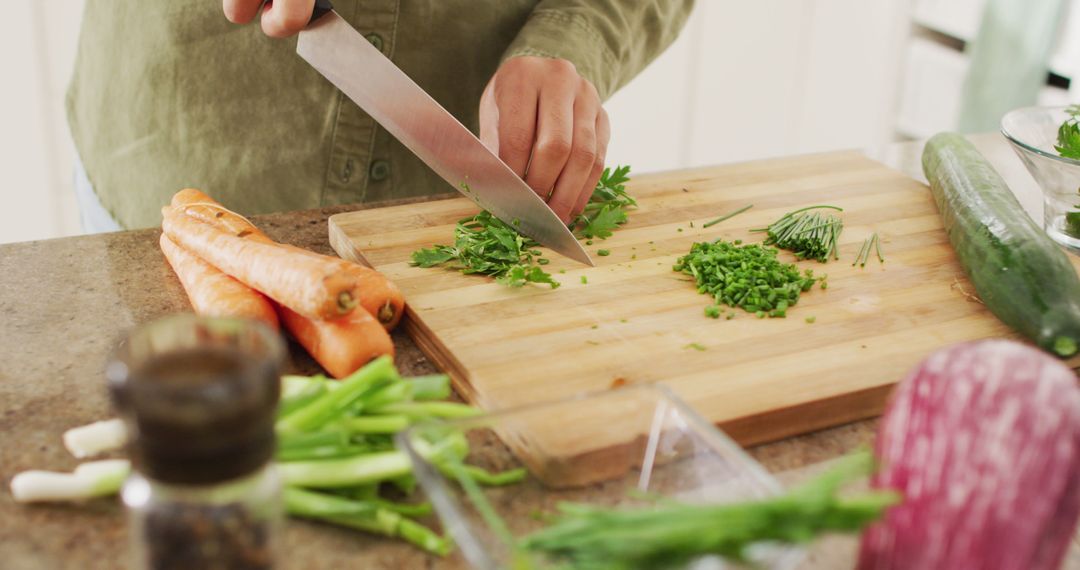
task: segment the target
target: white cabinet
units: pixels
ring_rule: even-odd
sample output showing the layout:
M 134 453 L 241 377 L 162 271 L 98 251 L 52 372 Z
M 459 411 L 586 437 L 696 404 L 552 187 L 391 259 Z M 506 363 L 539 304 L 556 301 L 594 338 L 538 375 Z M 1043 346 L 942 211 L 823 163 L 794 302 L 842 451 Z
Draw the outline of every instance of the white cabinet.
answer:
M 895 125 L 899 134 L 912 138 L 923 138 L 940 131 L 954 129 L 958 121 L 963 84 L 969 64 L 967 57 L 955 50 L 926 38 L 913 38 L 907 48 L 903 74 L 900 101 Z
M 963 51 L 967 44 L 976 38 L 988 0 L 916 0 L 912 20 L 916 30 L 907 48 L 896 125 L 897 133 L 904 137 L 923 138 L 942 130 L 956 129 L 958 124 L 962 90 L 969 71 L 969 56 Z M 1066 4 L 1066 17 L 1062 19 L 1054 52 L 1048 64 L 1050 71 L 1066 79 L 1073 78 L 1070 91 L 1048 85 L 1040 94 L 1036 104 L 1059 105 L 1080 101 L 1080 0 L 1063 0 Z

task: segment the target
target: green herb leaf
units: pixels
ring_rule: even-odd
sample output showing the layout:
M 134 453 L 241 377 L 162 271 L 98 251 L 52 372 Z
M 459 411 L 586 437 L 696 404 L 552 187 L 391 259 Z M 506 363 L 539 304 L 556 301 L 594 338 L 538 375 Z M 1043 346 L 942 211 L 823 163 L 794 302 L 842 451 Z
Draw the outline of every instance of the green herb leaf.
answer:
M 1061 156 L 1074 159 L 1080 160 L 1080 104 L 1070 106 L 1065 110 L 1069 117 L 1059 128 L 1058 132 L 1056 149 Z
M 453 246 L 437 245 L 432 248 L 418 250 L 412 254 L 412 265 L 422 267 L 447 266 L 467 274 L 480 274 L 492 276 L 501 284 L 512 287 L 519 287 L 529 284 L 547 284 L 556 289 L 559 283 L 540 267 L 549 263 L 541 254 L 538 243 L 519 234 L 515 228 L 520 222 L 516 219 L 512 225 L 504 223 L 485 210 L 476 216 L 460 220 L 455 228 Z M 627 221 L 627 210 L 636 206 L 636 202 L 625 191 L 624 183 L 628 180 L 629 167 L 625 166 L 605 171 L 583 213 L 572 226 L 581 227 L 581 234 L 587 237 L 606 238 L 621 224 Z
M 431 267 L 443 264 L 454 258 L 456 254 L 452 248 L 445 246 L 435 246 L 434 248 L 428 249 L 423 249 L 413 252 L 412 256 L 413 264 L 420 267 Z

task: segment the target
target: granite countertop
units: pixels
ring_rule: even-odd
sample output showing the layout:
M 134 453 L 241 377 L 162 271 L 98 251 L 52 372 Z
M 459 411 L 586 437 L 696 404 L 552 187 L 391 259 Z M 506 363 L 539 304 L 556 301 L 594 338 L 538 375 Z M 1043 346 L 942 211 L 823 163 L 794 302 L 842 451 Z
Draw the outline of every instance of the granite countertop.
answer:
M 127 538 L 122 509 L 115 500 L 98 500 L 79 505 L 16 505 L 6 487 L 14 473 L 29 469 L 71 470 L 77 463 L 63 447 L 60 437 L 65 429 L 112 416 L 101 371 L 109 350 L 125 330 L 167 314 L 190 310 L 183 291 L 157 248 L 158 229 L 151 229 L 0 246 L 0 432 L 4 437 L 0 450 L 0 566 L 22 570 L 66 568 L 125 568 Z M 315 523 L 290 520 L 283 535 L 283 568 L 456 568 L 465 566 L 456 558 L 437 560 L 401 543 Z M 842 454 L 872 442 L 876 423 L 873 419 L 752 448 L 749 453 L 785 481 L 799 480 Z M 332 214 L 357 209 L 353 206 L 261 216 L 255 222 L 276 240 L 332 255 L 327 238 L 327 218 Z M 1041 210 L 1037 189 L 999 135 L 986 135 L 974 139 L 1012 185 L 1029 211 Z M 854 539 L 830 538 L 814 545 L 803 568 L 851 567 L 856 545 Z M 917 177 L 921 145 L 909 143 L 868 150 L 867 154 Z M 407 336 L 394 333 L 398 365 L 405 375 L 432 373 L 436 370 Z M 292 346 L 291 372 L 313 373 L 318 367 L 296 346 Z M 1077 547 L 1070 560 L 1080 568 Z

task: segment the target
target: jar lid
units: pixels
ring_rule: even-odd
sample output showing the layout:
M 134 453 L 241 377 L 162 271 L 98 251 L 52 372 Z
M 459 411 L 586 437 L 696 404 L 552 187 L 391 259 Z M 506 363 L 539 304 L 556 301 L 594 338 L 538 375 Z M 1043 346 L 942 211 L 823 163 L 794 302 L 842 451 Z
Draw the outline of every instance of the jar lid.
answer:
M 285 349 L 279 335 L 261 323 L 228 319 L 206 319 L 189 315 L 159 320 L 135 332 L 119 345 L 106 371 L 113 402 L 130 431 L 128 449 L 134 468 L 150 478 L 168 483 L 196 485 L 210 484 L 240 477 L 258 470 L 272 458 L 275 449 L 274 424 L 280 388 L 280 369 Z

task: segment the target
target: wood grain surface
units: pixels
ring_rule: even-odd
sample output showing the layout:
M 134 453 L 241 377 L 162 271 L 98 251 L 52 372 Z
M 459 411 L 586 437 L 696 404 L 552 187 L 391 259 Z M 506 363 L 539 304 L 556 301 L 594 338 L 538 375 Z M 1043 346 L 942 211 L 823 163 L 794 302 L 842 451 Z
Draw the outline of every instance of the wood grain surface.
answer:
M 948 344 L 984 338 L 1014 336 L 975 298 L 950 246 L 927 186 L 853 151 L 796 157 L 634 177 L 627 188 L 640 204 L 621 231 L 588 247 L 599 266 L 590 268 L 551 253 L 548 268 L 562 284 L 557 290 L 535 285 L 511 290 L 485 277 L 409 266 L 412 251 L 453 240 L 454 222 L 477 211 L 466 198 L 337 214 L 329 219 L 331 245 L 342 257 L 370 264 L 401 285 L 409 304 L 405 327 L 427 355 L 452 376 L 463 396 L 487 408 L 503 408 L 607 389 L 615 383 L 664 383 L 743 445 L 756 444 L 880 414 L 891 386 L 927 354 Z M 761 319 L 739 310 L 733 320 L 705 318 L 702 310 L 711 300 L 697 293 L 689 278 L 672 270 L 672 264 L 696 242 L 720 238 L 759 242 L 764 234 L 750 232 L 799 207 L 826 203 L 844 208 L 839 262 L 802 261 L 798 265 L 828 276 L 828 290 L 813 289 L 783 318 Z M 871 259 L 864 268 L 851 265 L 866 236 L 879 233 L 886 263 Z M 705 230 L 703 223 L 749 204 L 753 209 Z M 595 256 L 600 248 L 611 250 L 610 257 Z

